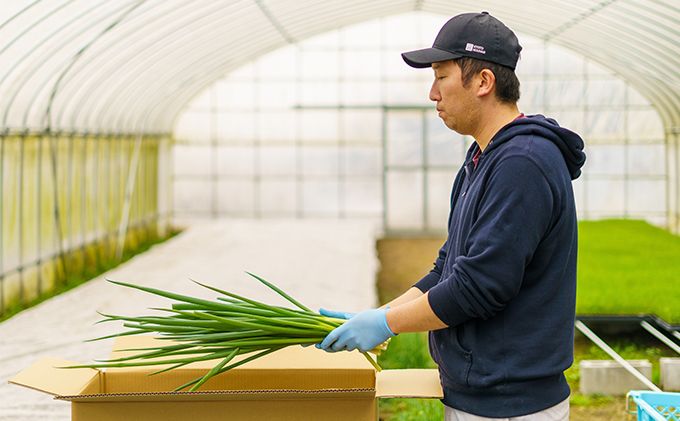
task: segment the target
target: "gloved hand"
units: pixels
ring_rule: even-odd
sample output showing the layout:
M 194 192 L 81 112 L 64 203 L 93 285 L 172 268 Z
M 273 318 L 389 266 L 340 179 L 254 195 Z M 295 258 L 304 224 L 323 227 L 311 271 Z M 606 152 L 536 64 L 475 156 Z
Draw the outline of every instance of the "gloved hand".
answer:
M 339 311 L 329 310 L 323 309 L 325 308 L 320 308 L 318 313 L 324 316 L 341 319 L 345 319 L 348 320 L 354 317 L 358 313 Z
M 320 307 L 319 314 L 327 317 L 348 320 L 355 316 L 358 313 L 330 310 L 325 309 Z M 307 347 L 313 344 L 303 344 L 302 347 Z M 315 344 L 318 349 L 320 344 Z
M 334 352 L 344 350 L 350 351 L 357 349 L 363 353 L 373 349 L 388 339 L 395 335 L 390 329 L 386 320 L 386 309 L 373 309 L 363 311 L 350 318 L 347 322 L 330 332 L 322 342 L 316 346 L 329 352 Z

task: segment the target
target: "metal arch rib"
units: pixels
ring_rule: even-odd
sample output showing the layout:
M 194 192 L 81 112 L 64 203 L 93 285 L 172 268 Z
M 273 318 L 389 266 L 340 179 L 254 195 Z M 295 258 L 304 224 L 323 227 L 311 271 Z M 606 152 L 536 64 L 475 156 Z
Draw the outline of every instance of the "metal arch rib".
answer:
M 53 52 L 45 57 L 25 78 L 21 84 L 17 89 L 15 95 L 16 96 L 33 75 L 41 68 L 43 64 L 76 37 L 82 34 L 109 16 L 103 16 L 103 17 L 87 26 L 53 50 Z M 62 67 L 72 59 L 66 59 L 57 66 L 54 67 L 54 69 L 44 81 L 39 85 L 30 101 L 28 106 L 24 112 L 23 124 L 26 126 L 29 115 L 35 101 L 49 81 L 58 73 Z M 104 0 L 104 1 L 83 13 L 53 33 L 56 34 L 69 26 L 79 18 L 79 17 L 89 13 L 93 10 L 99 7 L 110 0 Z M 35 47 L 36 49 L 50 38 L 50 35 Z M 8 107 L 13 103 L 14 96 Z M 5 114 L 5 119 L 8 117 Z
M 76 61 L 81 57 L 83 52 L 86 50 L 105 34 L 121 22 L 131 13 L 148 0 L 140 0 L 128 10 L 113 23 L 94 38 L 75 55 L 68 67 L 64 70 L 55 83 L 45 114 L 45 119 L 47 123 L 46 129 L 49 133 L 50 127 L 51 107 L 59 88 L 60 82 Z
M 662 108 L 667 110 L 671 110 L 671 114 L 665 113 L 667 116 L 674 113 L 672 111 L 677 109 L 677 104 L 673 101 L 672 96 L 668 96 L 668 95 L 661 86 L 664 83 L 660 80 L 656 79 L 654 83 L 649 83 L 644 86 L 655 86 L 656 88 L 648 90 L 648 97 L 655 97 L 656 101 L 651 101 L 657 105 L 657 109 L 662 115 L 664 112 L 658 109 Z M 608 67 L 616 73 L 625 74 L 620 71 L 620 66 L 616 67 L 608 66 L 605 63 L 605 67 Z M 570 50 L 574 50 L 574 46 L 568 44 L 564 46 Z M 598 50 L 591 50 L 591 54 L 594 54 L 597 58 Z M 631 80 L 630 73 L 625 79 L 627 80 Z M 652 75 L 648 75 L 647 80 L 651 78 L 654 79 Z M 586 54 L 586 56 L 592 57 L 593 55 Z
M 12 16 L 7 20 L 0 24 L 0 30 L 2 30 L 2 28 L 8 24 L 13 20 L 31 8 L 42 0 L 35 0 L 35 1 L 14 15 Z
M 144 92 L 151 88 L 155 89 L 150 92 L 150 97 L 159 98 L 155 104 L 159 104 L 171 97 L 176 97 L 177 91 L 183 92 L 187 86 L 192 86 L 197 81 L 206 81 L 205 86 L 214 83 L 219 74 L 223 74 L 228 67 L 229 63 L 233 61 L 231 56 L 211 55 L 203 56 L 203 60 L 198 60 L 185 66 L 181 71 L 173 75 L 173 79 L 181 81 L 179 88 L 172 92 L 165 95 L 158 91 L 168 88 L 160 82 L 148 87 Z M 147 104 L 145 114 L 139 114 L 145 116 L 150 114 L 159 109 L 158 105 L 153 105 Z M 138 127 L 143 125 L 143 118 L 137 117 L 136 121 L 130 124 L 134 127 Z M 197 73 L 195 69 L 203 69 L 203 72 Z M 119 121 L 125 117 L 118 115 L 117 118 Z M 192 96 L 199 92 L 194 90 Z M 135 116 L 129 115 L 128 119 Z M 212 76 L 216 71 L 218 74 Z
M 658 75 L 651 72 L 637 63 L 626 60 L 622 62 L 620 54 L 612 53 L 588 46 L 580 43 L 578 46 L 581 52 L 586 56 L 601 64 L 605 67 L 622 76 L 625 80 L 634 81 L 636 85 L 644 84 L 649 87 L 654 86 L 659 86 L 656 90 L 657 98 L 666 98 L 660 102 L 654 101 L 655 105 L 666 108 L 674 117 L 675 121 L 680 117 L 680 113 L 677 94 L 680 90 L 677 80 L 663 78 Z M 573 51 L 576 47 L 563 39 L 555 43 Z M 595 38 L 602 39 L 602 43 L 610 40 L 601 37 L 592 31 L 589 38 Z M 680 75 L 674 69 L 668 73 L 677 75 L 680 79 Z M 644 78 L 640 78 L 639 75 L 644 75 Z
M 262 0 L 254 0 L 255 3 L 260 9 L 265 16 L 283 37 L 290 43 L 295 43 L 295 41 L 288 33 L 283 27 L 280 23 L 272 14 L 263 2 Z
M 128 82 L 121 82 L 125 88 L 124 91 L 117 92 L 116 97 L 111 99 L 99 113 L 96 124 L 103 126 L 106 120 L 111 120 L 107 115 L 110 108 L 115 115 L 112 120 L 118 120 L 121 113 L 128 108 L 125 105 L 131 100 L 136 102 L 143 98 L 148 98 L 147 92 L 156 86 L 161 85 L 166 87 L 177 79 L 175 76 L 176 72 L 166 72 L 159 77 L 154 77 L 153 66 L 143 69 L 141 73 L 151 73 L 150 77 L 141 77 L 141 75 Z M 164 67 L 174 69 L 183 63 L 187 62 L 191 65 L 195 66 L 201 62 L 201 58 L 206 56 L 209 57 L 222 56 L 219 51 L 214 51 L 215 47 L 209 50 L 197 49 L 196 44 L 200 45 L 204 44 L 213 39 L 218 39 L 222 36 L 231 32 L 231 28 L 225 28 L 216 35 L 208 39 L 201 37 L 191 39 L 176 50 L 171 51 L 158 57 L 157 64 L 161 60 L 167 62 Z M 207 34 L 215 33 L 213 31 L 208 31 Z M 154 78 L 150 82 L 149 78 Z
M 113 50 L 113 46 L 118 43 L 122 43 L 125 39 L 132 36 L 140 29 L 146 29 L 148 33 L 152 31 L 149 27 L 140 25 L 125 33 L 114 40 L 100 45 L 98 51 L 87 56 L 87 59 L 81 59 L 78 67 L 73 69 L 70 73 L 64 80 L 62 84 L 62 92 L 66 98 L 73 98 L 79 89 L 83 89 L 82 80 L 92 81 L 91 72 L 93 70 L 99 70 L 100 68 L 95 66 L 90 72 L 84 75 L 80 78 L 81 83 L 75 83 L 75 78 L 80 76 L 81 72 L 99 57 L 103 56 L 102 63 L 107 63 L 111 61 L 110 58 L 114 57 L 123 52 L 125 47 L 121 47 Z M 71 128 L 76 128 L 76 119 L 80 107 L 76 106 L 71 114 Z M 176 9 L 170 9 L 151 19 L 155 22 L 162 16 L 176 11 Z M 64 113 L 67 107 L 62 107 L 56 121 L 60 122 L 64 120 Z M 100 86 L 102 82 L 101 77 L 98 79 L 101 83 L 94 82 L 89 84 L 93 86 Z M 155 7 L 163 1 L 158 0 L 158 2 L 149 8 Z M 139 39 L 145 39 L 144 34 L 139 34 Z M 75 85 L 70 90 L 66 90 L 68 85 Z M 192 0 L 186 0 L 185 4 L 194 1 Z M 81 97 L 87 98 L 86 95 Z M 124 62 L 127 60 L 120 60 Z
M 92 61 L 103 52 L 108 52 L 108 58 L 120 53 L 124 58 L 118 61 L 128 63 L 137 56 L 145 53 L 145 51 L 153 48 L 157 43 L 162 41 L 166 37 L 165 35 L 151 42 L 141 43 L 141 45 L 131 50 L 125 46 L 113 50 L 113 45 L 122 43 L 128 37 L 135 33 L 141 27 L 135 27 L 132 31 L 124 34 L 114 41 L 105 46 L 89 60 Z M 121 66 L 109 66 L 113 69 L 103 73 L 98 77 L 93 79 L 87 76 L 88 86 L 92 86 L 93 91 L 80 95 L 80 99 L 76 105 L 71 116 L 72 122 L 72 127 L 76 127 L 76 120 L 80 115 L 80 110 L 85 107 L 88 101 L 99 96 L 97 93 L 111 85 L 109 78 L 116 73 L 121 71 Z M 222 18 L 216 14 L 213 9 L 199 15 L 192 23 L 207 16 L 213 16 L 218 20 Z M 76 93 L 81 89 L 86 89 L 82 84 L 74 87 L 68 97 L 75 97 Z M 171 36 L 177 31 L 172 27 L 166 31 Z M 180 8 L 191 4 L 191 0 L 187 0 Z M 89 62 L 82 67 L 77 71 L 82 71 Z M 87 116 L 83 118 L 87 122 L 90 118 Z M 126 73 L 122 73 L 120 77 L 126 75 Z M 105 58 L 104 63 L 109 63 Z M 61 115 L 58 121 L 62 121 Z M 126 69 L 128 73 L 132 70 Z M 173 54 L 171 51 L 166 54 Z M 206 2 L 207 5 L 212 2 Z
M 185 106 L 187 101 L 203 89 L 208 86 L 216 80 L 230 67 L 234 67 L 243 63 L 238 62 L 234 62 L 227 57 L 225 60 L 211 60 L 210 58 L 205 62 L 195 64 L 194 67 L 199 67 L 203 68 L 210 63 L 216 63 L 209 72 L 203 72 L 200 77 L 200 80 L 186 81 L 182 83 L 184 87 L 182 94 L 169 94 L 173 99 L 161 98 L 156 102 L 154 106 L 148 105 L 149 112 L 143 115 L 154 121 L 151 125 L 155 127 L 161 127 L 156 130 L 168 130 L 172 125 L 176 115 L 165 119 L 161 116 L 152 119 L 151 114 L 158 114 L 160 108 L 179 109 Z M 263 54 L 275 48 L 281 47 L 279 45 L 271 45 L 257 52 Z M 137 121 L 147 118 L 138 116 Z M 183 73 L 191 75 L 186 69 Z M 158 123 L 162 118 L 163 124 Z M 180 103 L 174 107 L 173 103 Z M 134 127 L 140 124 L 135 122 Z M 157 105 L 169 103 L 168 105 Z M 157 96 L 154 92 L 154 96 Z
M 22 37 L 32 29 L 37 26 L 42 22 L 60 10 L 77 0 L 69 0 L 69 1 L 52 10 L 40 19 L 36 21 L 19 34 L 7 44 L 5 46 L 0 52 L 0 56 L 15 42 Z M 3 23 L 3 26 L 13 19 L 21 14 L 40 1 L 39 0 L 27 7 L 7 21 Z
M 166 75 L 171 74 L 166 72 L 159 77 L 156 73 L 148 77 L 141 77 L 140 75 L 145 72 L 153 72 L 153 66 L 148 66 L 141 69 L 139 73 L 134 73 L 134 78 L 129 72 L 119 75 L 118 79 L 124 77 L 128 79 L 115 84 L 108 83 L 106 87 L 100 86 L 98 92 L 102 89 L 107 90 L 100 96 L 109 97 L 109 92 L 115 92 L 114 96 L 107 100 L 99 111 L 91 108 L 88 114 L 85 118 L 85 124 L 90 126 L 90 120 L 95 120 L 94 126 L 99 125 L 103 127 L 102 121 L 104 121 L 109 109 L 113 109 L 113 112 L 120 111 L 119 103 L 127 101 L 129 96 L 121 99 L 128 92 L 137 98 L 148 98 L 143 94 L 149 86 L 157 83 L 162 80 L 168 81 Z M 186 60 L 185 52 L 192 54 L 198 54 L 205 50 L 195 48 L 191 47 L 191 43 L 205 43 L 207 40 L 203 37 L 193 37 L 183 41 L 184 36 L 172 42 L 180 44 L 177 48 L 172 50 L 164 49 L 153 55 L 153 60 L 154 64 L 158 64 L 160 60 L 170 60 L 164 68 L 170 68 L 174 66 L 174 62 L 180 58 Z M 189 30 L 193 32 L 203 30 L 206 26 L 202 26 L 198 28 L 192 28 Z M 226 27 L 218 33 L 230 32 L 231 28 Z M 202 31 L 209 35 L 215 31 L 207 30 Z M 227 16 L 217 16 L 217 22 Z M 263 22 L 267 22 L 259 16 L 257 19 Z M 142 54 L 142 50 L 134 52 L 136 54 Z
M 573 51 L 578 51 L 583 55 L 590 58 L 623 77 L 626 80 L 634 82 L 634 85 L 647 87 L 642 93 L 648 97 L 654 97 L 653 103 L 660 114 L 665 115 L 665 124 L 677 124 L 680 114 L 678 99 L 677 95 L 680 90 L 680 74 L 676 69 L 676 59 L 668 58 L 661 49 L 657 47 L 656 41 L 663 39 L 670 43 L 674 41 L 665 34 L 658 32 L 657 28 L 646 28 L 644 32 L 632 36 L 620 26 L 611 21 L 612 16 L 601 14 L 597 26 L 591 25 L 587 28 L 589 41 L 597 40 L 597 46 L 605 45 L 611 48 L 597 48 L 592 45 L 596 42 L 585 43 L 581 41 L 577 46 L 578 38 L 561 37 L 552 42 Z M 626 54 L 625 45 L 631 45 L 644 41 L 653 54 L 649 57 L 665 57 L 666 62 L 657 62 L 656 69 L 651 69 L 635 60 L 621 60 L 631 56 Z M 631 12 L 625 10 L 620 12 L 625 16 L 618 16 L 630 25 L 636 24 L 625 17 Z M 655 70 L 663 68 L 671 78 L 664 77 Z M 613 43 L 613 36 L 618 40 L 629 40 L 622 45 Z
M 120 123 L 120 113 L 124 112 L 124 109 L 128 109 L 127 104 L 130 100 L 138 100 L 141 98 L 147 98 L 155 96 L 155 94 L 149 94 L 149 90 L 159 86 L 161 86 L 157 89 L 167 89 L 169 83 L 178 80 L 177 72 L 167 72 L 159 77 L 155 77 L 151 83 L 148 78 L 137 77 L 138 82 L 134 83 L 121 82 L 127 88 L 124 93 L 118 92 L 115 99 L 111 100 L 98 114 L 97 120 L 97 124 L 104 126 L 106 120 L 113 122 L 107 115 L 110 109 L 118 115 L 111 117 Z M 214 48 L 208 51 L 194 48 L 196 43 L 203 44 L 211 39 L 218 38 L 231 32 L 231 28 L 227 28 L 212 38 L 194 38 L 183 44 L 180 49 L 169 52 L 157 58 L 159 60 L 164 60 L 169 62 L 165 67 L 178 68 L 175 62 L 186 63 L 190 66 L 197 67 L 203 62 L 202 58 L 209 59 L 216 57 L 222 57 L 225 55 L 214 52 Z M 152 68 L 142 69 L 147 72 L 153 72 Z M 234 49 L 227 52 L 233 54 Z M 180 69 L 180 73 L 185 71 Z M 212 31 L 207 34 L 213 33 Z
M 542 38 L 548 41 L 558 35 L 559 35 L 584 20 L 617 1 L 618 0 L 605 0 L 594 7 L 583 13 L 582 13 L 569 21 L 551 31 L 544 36 Z
M 108 16 L 105 16 L 100 19 L 87 26 L 73 36 L 69 38 L 58 47 L 53 50 L 52 53 L 43 58 L 38 64 L 34 66 L 32 70 L 26 74 L 24 78 L 15 91 L 6 107 L 5 113 L 3 119 L 3 125 L 6 125 L 8 116 L 13 103 L 19 93 L 30 79 L 43 65 L 50 58 L 58 52 L 62 48 L 76 37 L 100 22 Z M 33 52 L 48 40 L 52 36 L 60 32 L 75 22 L 79 18 L 77 17 L 62 26 L 35 45 L 33 49 L 27 53 L 24 57 L 11 68 L 0 81 L 1 84 L 16 67 L 20 62 L 24 60 Z M 24 128 L 26 125 L 26 118 L 36 98 L 52 77 L 56 75 L 60 70 L 70 59 L 66 59 L 54 69 L 39 87 L 25 110 L 24 123 Z M 83 16 L 111 0 L 104 0 L 78 16 Z M 68 4 L 72 3 L 73 0 L 67 3 Z M 120 10 L 121 8 L 115 10 Z
M 78 109 L 82 108 L 82 106 L 87 100 L 87 98 L 81 98 L 79 105 L 77 107 Z M 101 84 L 96 84 L 92 86 L 97 86 L 101 87 L 103 85 Z M 105 107 L 110 108 L 113 106 L 109 104 Z M 73 113 L 75 118 L 75 114 L 77 114 L 78 113 Z M 74 124 L 73 126 L 75 126 L 75 121 Z M 96 96 L 95 94 L 94 96 Z
M 42 18 L 31 25 L 9 42 L 0 52 L 0 56 L 15 42 L 43 21 L 71 3 L 77 0 L 70 0 L 70 1 L 53 10 Z M 50 38 L 48 36 L 40 42 L 36 44 L 33 49 L 26 53 L 23 57 L 13 64 L 5 74 L 0 79 L 0 85 L 2 85 L 12 72 L 29 56 L 45 42 Z M 2 124 L 5 127 L 7 123 L 7 116 L 12 105 L 13 99 L 9 99 L 11 101 L 7 104 Z M 17 93 L 23 87 L 24 81 L 17 90 Z M 63 26 L 67 26 L 74 21 L 72 21 Z M 53 33 L 60 32 L 61 28 L 60 29 Z M 43 64 L 41 63 L 38 67 L 39 67 Z M 27 75 L 26 80 L 29 78 Z M 34 69 L 34 72 L 38 69 Z M 27 8 L 23 10 L 29 9 Z
M 168 123 L 162 124 L 158 123 L 168 115 L 168 109 L 172 109 L 176 103 L 178 109 L 182 109 L 190 99 L 203 89 L 211 85 L 219 75 L 224 74 L 225 68 L 231 59 L 227 58 L 219 58 L 212 67 L 214 68 L 198 79 L 186 81 L 180 90 L 178 90 L 167 96 L 158 96 L 158 100 L 154 104 L 150 104 L 138 120 L 142 122 L 149 121 L 147 127 L 162 131 L 170 131 L 172 123 L 176 116 L 172 114 L 172 117 L 166 119 Z M 157 114 L 158 118 L 152 118 L 152 114 Z

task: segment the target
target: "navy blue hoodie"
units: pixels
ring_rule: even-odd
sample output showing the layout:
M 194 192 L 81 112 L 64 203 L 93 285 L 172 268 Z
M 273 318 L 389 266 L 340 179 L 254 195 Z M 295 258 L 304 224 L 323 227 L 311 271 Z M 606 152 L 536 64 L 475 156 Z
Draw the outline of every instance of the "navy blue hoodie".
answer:
M 534 413 L 558 404 L 569 396 L 570 390 L 563 373 L 572 364 L 576 284 L 577 240 L 577 218 L 571 180 L 577 178 L 585 161 L 582 139 L 576 134 L 559 126 L 554 120 L 538 115 L 516 120 L 501 129 L 479 157 L 476 169 L 473 160 L 480 148 L 475 142 L 471 147 L 453 186 L 447 241 L 441 249 L 433 270 L 414 286 L 424 292 L 429 291 L 429 302 L 435 314 L 450 327 L 430 332 L 430 353 L 439 367 L 445 405 L 470 413 L 486 417 L 513 417 Z

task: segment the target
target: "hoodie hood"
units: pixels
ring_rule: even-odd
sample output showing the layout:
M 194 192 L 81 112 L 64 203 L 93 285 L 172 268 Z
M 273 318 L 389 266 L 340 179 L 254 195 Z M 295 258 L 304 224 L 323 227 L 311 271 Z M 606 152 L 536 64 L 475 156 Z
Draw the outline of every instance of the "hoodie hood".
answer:
M 585 162 L 586 156 L 583 151 L 584 147 L 584 142 L 580 136 L 572 131 L 562 127 L 552 118 L 547 118 L 542 115 L 534 115 L 515 120 L 502 128 L 492 139 L 485 151 L 487 153 L 506 141 L 518 135 L 535 135 L 546 139 L 553 142 L 560 150 L 567 166 L 572 180 L 578 178 L 581 174 L 581 169 Z

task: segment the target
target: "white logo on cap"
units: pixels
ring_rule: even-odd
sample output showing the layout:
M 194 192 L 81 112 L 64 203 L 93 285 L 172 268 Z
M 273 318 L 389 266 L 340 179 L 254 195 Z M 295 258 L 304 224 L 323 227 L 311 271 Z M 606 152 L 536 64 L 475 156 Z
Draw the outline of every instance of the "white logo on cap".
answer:
M 468 51 L 481 54 L 486 54 L 484 46 L 476 45 L 472 43 L 467 43 L 464 50 Z

